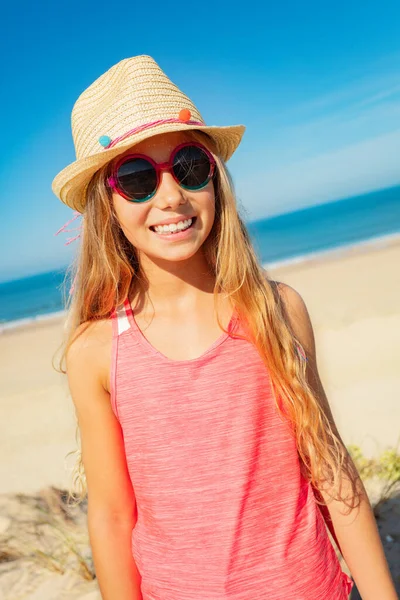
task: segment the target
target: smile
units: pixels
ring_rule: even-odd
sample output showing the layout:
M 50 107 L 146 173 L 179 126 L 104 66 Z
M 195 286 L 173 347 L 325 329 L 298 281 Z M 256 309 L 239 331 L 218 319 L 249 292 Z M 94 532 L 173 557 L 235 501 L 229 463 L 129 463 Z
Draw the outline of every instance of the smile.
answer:
M 150 229 L 161 235 L 171 235 L 179 233 L 184 231 L 192 226 L 196 219 L 195 217 L 190 219 L 182 220 L 176 223 L 172 223 L 168 225 L 163 225 L 151 226 Z

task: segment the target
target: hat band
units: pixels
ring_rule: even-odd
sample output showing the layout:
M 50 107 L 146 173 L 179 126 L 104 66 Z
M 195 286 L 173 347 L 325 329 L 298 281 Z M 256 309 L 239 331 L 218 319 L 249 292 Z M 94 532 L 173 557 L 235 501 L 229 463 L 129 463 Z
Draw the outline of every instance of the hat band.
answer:
M 130 130 L 122 135 L 109 142 L 104 148 L 105 149 L 111 148 L 121 141 L 135 133 L 137 133 L 152 127 L 160 124 L 173 123 L 184 123 L 188 125 L 198 125 L 202 126 L 206 125 L 202 122 L 191 120 L 184 120 L 177 118 L 170 118 L 168 119 L 163 119 L 141 125 L 135 128 Z

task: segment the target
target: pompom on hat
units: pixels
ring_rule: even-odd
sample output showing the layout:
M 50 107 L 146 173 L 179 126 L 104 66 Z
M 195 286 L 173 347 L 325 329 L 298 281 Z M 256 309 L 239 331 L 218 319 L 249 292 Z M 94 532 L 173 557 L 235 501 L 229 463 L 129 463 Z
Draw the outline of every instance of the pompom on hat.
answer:
M 245 130 L 244 125 L 228 126 L 207 126 L 193 102 L 168 78 L 151 56 L 141 55 L 122 60 L 112 67 L 92 83 L 77 99 L 72 110 L 71 121 L 73 139 L 76 153 L 76 160 L 57 174 L 52 183 L 52 190 L 59 199 L 71 208 L 81 213 L 84 212 L 87 186 L 94 173 L 115 157 L 125 152 L 128 148 L 153 135 L 175 131 L 184 131 L 194 129 L 206 132 L 214 141 L 217 152 L 225 162 L 229 159 L 238 146 Z

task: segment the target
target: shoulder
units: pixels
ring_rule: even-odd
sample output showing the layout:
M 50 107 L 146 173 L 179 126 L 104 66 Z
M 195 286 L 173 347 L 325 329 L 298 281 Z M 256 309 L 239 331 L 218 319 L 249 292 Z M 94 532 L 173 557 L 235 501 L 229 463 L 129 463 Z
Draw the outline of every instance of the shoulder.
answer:
M 320 377 L 317 361 L 317 355 L 315 339 L 313 328 L 309 313 L 305 302 L 299 292 L 289 285 L 279 282 L 273 282 L 276 286 L 283 305 L 286 316 L 296 340 L 301 344 L 306 354 L 307 360 L 306 369 L 305 373 L 308 384 L 313 392 L 321 407 L 327 417 L 334 432 L 344 446 L 343 442 L 334 419 L 330 405 Z
M 293 287 L 285 283 L 277 281 L 270 281 L 271 285 L 276 289 L 284 314 L 293 334 L 300 343 L 305 351 L 309 359 L 315 359 L 315 338 L 311 318 L 305 302 L 300 293 Z
M 124 520 L 132 519 L 135 499 L 126 464 L 122 431 L 110 399 L 110 394 L 104 383 L 106 366 L 110 361 L 110 346 L 112 338 L 112 323 L 107 319 L 82 323 L 75 331 L 67 355 L 67 369 L 68 383 L 78 422 L 81 453 L 90 507 L 88 524 L 94 536 L 98 528 L 98 523 L 118 515 Z
M 277 296 L 277 300 L 283 305 L 284 309 L 290 312 L 292 319 L 296 314 L 304 319 L 304 318 L 308 313 L 304 300 L 298 291 L 288 284 L 275 280 L 269 279 L 267 272 L 263 269 L 266 278 Z
M 88 358 L 96 354 L 97 351 L 108 342 L 112 334 L 112 328 L 111 319 L 100 319 L 93 321 L 87 321 L 79 325 L 73 333 L 68 353 L 68 357 L 74 359 L 79 355 Z
M 281 299 L 290 317 L 293 321 L 298 321 L 299 326 L 305 326 L 306 322 L 309 318 L 309 315 L 306 304 L 302 296 L 296 289 L 289 285 L 281 282 L 275 282 L 277 288 Z
M 68 379 L 84 374 L 88 377 L 98 378 L 108 392 L 108 376 L 110 365 L 112 337 L 112 324 L 111 319 L 100 319 L 95 321 L 88 321 L 79 325 L 74 332 L 66 354 L 66 363 Z

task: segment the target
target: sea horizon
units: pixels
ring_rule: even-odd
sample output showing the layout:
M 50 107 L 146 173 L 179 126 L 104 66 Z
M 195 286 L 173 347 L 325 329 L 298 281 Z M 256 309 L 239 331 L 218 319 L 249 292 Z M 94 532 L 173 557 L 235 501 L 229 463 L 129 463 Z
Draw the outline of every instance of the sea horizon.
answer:
M 297 210 L 279 215 L 246 223 L 251 238 L 261 264 L 268 270 L 348 253 L 354 248 L 361 250 L 379 246 L 383 247 L 400 237 L 400 186 Z M 0 332 L 35 322 L 40 322 L 65 314 L 61 290 L 68 267 L 55 269 L 0 283 Z M 19 301 L 22 293 L 26 301 L 24 305 Z

